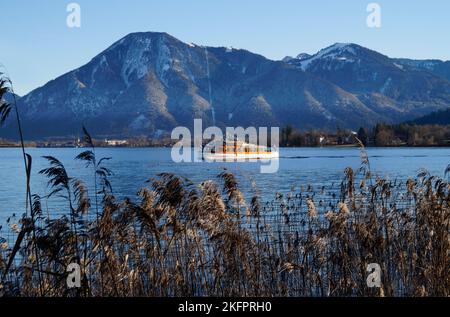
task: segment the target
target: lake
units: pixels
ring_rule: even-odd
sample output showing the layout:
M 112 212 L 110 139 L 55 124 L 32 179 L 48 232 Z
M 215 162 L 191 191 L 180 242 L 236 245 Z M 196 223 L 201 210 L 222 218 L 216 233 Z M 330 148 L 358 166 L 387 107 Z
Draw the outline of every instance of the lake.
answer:
M 285 148 L 280 150 L 279 169 L 275 174 L 260 174 L 260 164 L 256 162 L 210 163 L 174 163 L 171 158 L 171 148 L 98 148 L 97 153 L 98 158 L 105 156 L 113 158 L 105 164 L 115 173 L 111 178 L 114 193 L 118 198 L 129 197 L 133 199 L 140 188 L 147 185 L 146 181 L 163 172 L 168 172 L 183 176 L 197 183 L 207 180 L 218 180 L 217 175 L 226 168 L 236 174 L 240 187 L 248 198 L 257 190 L 267 200 L 272 199 L 277 192 L 287 193 L 292 189 L 297 190 L 302 186 L 338 186 L 342 179 L 344 169 L 349 166 L 356 170 L 360 165 L 360 153 L 358 148 Z M 373 173 L 391 179 L 403 180 L 408 177 L 414 177 L 422 167 L 432 174 L 443 177 L 445 169 L 450 162 L 450 148 L 367 148 Z M 1 148 L 0 153 L 0 225 L 14 213 L 19 216 L 25 211 L 25 178 L 21 150 L 17 148 Z M 86 149 L 64 148 L 30 148 L 26 151 L 33 156 L 32 182 L 31 183 L 32 193 L 44 196 L 47 192 L 47 179 L 37 172 L 49 165 L 41 156 L 48 155 L 56 157 L 65 165 L 70 176 L 80 178 L 92 188 L 92 170 L 85 168 L 83 162 L 75 161 L 74 157 Z M 60 199 L 55 197 L 43 202 L 43 207 L 56 214 L 66 211 Z

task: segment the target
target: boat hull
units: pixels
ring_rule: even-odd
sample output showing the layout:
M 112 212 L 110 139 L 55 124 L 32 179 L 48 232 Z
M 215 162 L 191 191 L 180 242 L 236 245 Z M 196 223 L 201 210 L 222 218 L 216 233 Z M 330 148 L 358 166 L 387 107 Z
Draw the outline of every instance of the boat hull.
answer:
M 210 162 L 219 161 L 249 161 L 266 160 L 279 159 L 279 152 L 269 152 L 267 153 L 248 153 L 244 154 L 228 153 L 206 153 L 203 155 L 203 159 Z

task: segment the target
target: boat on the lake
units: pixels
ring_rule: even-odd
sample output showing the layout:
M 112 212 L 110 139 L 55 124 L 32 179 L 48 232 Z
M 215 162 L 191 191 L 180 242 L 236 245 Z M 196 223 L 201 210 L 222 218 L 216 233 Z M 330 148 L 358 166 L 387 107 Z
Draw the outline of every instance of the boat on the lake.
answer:
M 262 160 L 279 159 L 279 153 L 277 149 L 271 147 L 249 143 L 235 139 L 236 140 L 227 140 L 222 142 L 222 144 L 215 142 L 208 144 L 203 151 L 203 159 L 206 161 L 229 161 Z

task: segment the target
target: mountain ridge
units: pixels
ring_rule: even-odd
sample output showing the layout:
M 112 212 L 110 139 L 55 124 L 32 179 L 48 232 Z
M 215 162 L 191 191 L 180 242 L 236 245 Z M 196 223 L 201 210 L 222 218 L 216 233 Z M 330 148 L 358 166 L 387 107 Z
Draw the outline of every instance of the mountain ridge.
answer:
M 333 129 L 338 126 L 356 128 L 360 125 L 373 125 L 380 121 L 393 123 L 408 120 L 450 106 L 450 82 L 436 75 L 352 43 L 337 43 L 312 55 L 304 54 L 285 61 L 273 61 L 247 50 L 222 47 L 207 47 L 185 43 L 164 32 L 134 32 L 115 42 L 84 65 L 60 76 L 19 99 L 26 135 L 33 138 L 76 135 L 83 124 L 89 127 L 95 135 L 126 137 L 143 135 L 154 136 L 169 132 L 177 125 L 191 127 L 194 118 L 202 118 L 205 126 L 215 124 L 220 127 L 231 126 L 283 126 L 288 124 L 303 129 L 319 127 Z M 13 123 L 2 133 L 11 138 L 14 134 Z M 425 88 L 415 87 L 423 83 Z M 372 79 L 376 72 L 379 78 Z

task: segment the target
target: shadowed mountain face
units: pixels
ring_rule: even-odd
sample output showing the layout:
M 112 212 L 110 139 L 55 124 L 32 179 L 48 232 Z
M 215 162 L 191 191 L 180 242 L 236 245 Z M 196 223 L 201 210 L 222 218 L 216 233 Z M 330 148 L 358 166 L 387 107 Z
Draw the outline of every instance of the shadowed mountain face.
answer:
M 417 118 L 407 123 L 411 124 L 424 125 L 450 125 L 450 109 L 446 109 L 446 110 L 437 111 L 422 117 Z
M 184 43 L 165 33 L 133 33 L 120 40 L 92 59 L 89 63 L 54 80 L 18 99 L 27 138 L 77 135 L 83 123 L 96 136 L 118 136 L 125 137 L 141 135 L 155 136 L 181 125 L 191 127 L 195 118 L 203 118 L 205 126 L 215 124 L 221 127 L 230 126 L 283 126 L 290 124 L 301 129 L 317 127 L 333 129 L 337 126 L 355 128 L 361 125 L 370 125 L 380 121 L 399 122 L 450 106 L 450 82 L 430 72 L 398 62 L 378 53 L 353 44 L 336 44 L 314 55 L 302 54 L 295 58 L 288 58 L 283 61 L 273 61 L 244 50 L 221 48 L 208 48 Z M 1 133 L 14 138 L 15 132 L 12 125 Z

